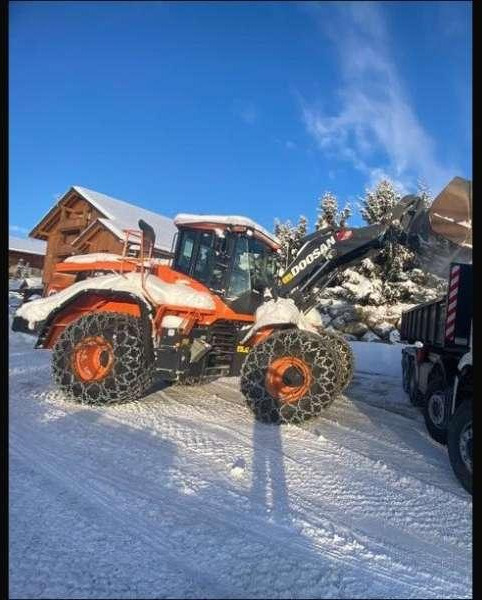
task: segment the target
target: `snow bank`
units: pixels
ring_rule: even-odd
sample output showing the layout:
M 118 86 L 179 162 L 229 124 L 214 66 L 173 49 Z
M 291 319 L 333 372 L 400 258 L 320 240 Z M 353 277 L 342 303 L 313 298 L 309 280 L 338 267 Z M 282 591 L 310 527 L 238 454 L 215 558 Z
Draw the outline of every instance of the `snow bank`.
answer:
M 355 367 L 357 371 L 368 373 L 380 374 L 388 376 L 398 377 L 402 377 L 401 361 L 403 344 L 390 344 L 361 342 L 350 342 L 355 356 Z
M 93 279 L 88 279 L 74 284 L 54 295 L 27 303 L 20 307 L 16 312 L 17 316 L 23 317 L 28 321 L 30 329 L 34 329 L 37 323 L 46 319 L 53 310 L 81 291 L 92 289 L 103 289 L 129 292 L 133 293 L 147 303 L 149 299 L 142 287 L 141 273 L 128 273 L 123 275 L 116 274 L 97 277 Z M 216 306 L 208 293 L 195 290 L 185 283 L 168 283 L 153 275 L 148 275 L 145 280 L 145 285 L 147 292 L 157 304 L 170 304 L 192 308 L 212 310 Z

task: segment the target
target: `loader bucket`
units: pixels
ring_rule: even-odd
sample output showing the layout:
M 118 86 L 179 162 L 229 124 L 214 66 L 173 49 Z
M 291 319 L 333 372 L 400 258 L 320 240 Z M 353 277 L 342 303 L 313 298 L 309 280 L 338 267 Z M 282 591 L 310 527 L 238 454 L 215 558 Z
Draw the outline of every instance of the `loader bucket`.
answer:
M 440 193 L 434 200 L 428 212 L 430 224 L 432 231 L 459 246 L 472 249 L 472 182 L 459 177 L 455 177 Z

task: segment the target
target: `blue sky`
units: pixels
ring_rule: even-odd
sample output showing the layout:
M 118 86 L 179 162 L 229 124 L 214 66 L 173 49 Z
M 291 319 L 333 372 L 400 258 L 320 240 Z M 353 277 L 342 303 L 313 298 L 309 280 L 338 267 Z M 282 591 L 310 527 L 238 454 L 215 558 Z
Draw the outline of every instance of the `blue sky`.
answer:
M 391 176 L 405 192 L 415 191 L 417 178 L 422 177 L 436 193 L 455 175 L 471 178 L 472 132 L 472 9 L 468 2 L 299 3 L 197 2 L 10 2 L 9 33 L 9 232 L 23 236 L 71 185 L 82 185 L 173 217 L 178 212 L 245 214 L 272 229 L 274 217 L 296 221 L 301 213 L 314 225 L 318 197 L 327 189 L 337 196 L 341 205 L 357 198 L 383 175 Z M 356 214 L 351 225 L 361 223 Z

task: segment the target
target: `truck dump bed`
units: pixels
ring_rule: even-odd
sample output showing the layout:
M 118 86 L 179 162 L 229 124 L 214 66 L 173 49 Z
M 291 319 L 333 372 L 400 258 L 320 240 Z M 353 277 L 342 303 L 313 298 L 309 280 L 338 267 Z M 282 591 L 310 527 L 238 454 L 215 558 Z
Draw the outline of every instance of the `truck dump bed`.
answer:
M 442 298 L 422 304 L 402 313 L 401 328 L 401 339 L 409 343 L 420 342 L 430 347 L 459 350 L 465 348 L 469 345 L 472 316 L 472 264 L 453 263 L 450 268 L 450 277 L 447 295 Z

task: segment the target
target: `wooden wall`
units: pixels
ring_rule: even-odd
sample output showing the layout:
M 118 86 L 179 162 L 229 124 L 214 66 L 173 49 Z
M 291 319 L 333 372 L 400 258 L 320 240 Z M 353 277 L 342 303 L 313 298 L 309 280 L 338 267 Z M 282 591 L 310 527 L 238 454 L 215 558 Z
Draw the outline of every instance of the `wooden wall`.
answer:
M 9 250 L 8 255 L 8 260 L 9 274 L 13 274 L 15 271 L 17 266 L 20 259 L 23 259 L 24 263 L 28 263 L 33 275 L 37 276 L 41 274 L 44 264 L 45 257 L 43 255 L 39 255 L 28 253 L 23 252 L 15 250 Z

